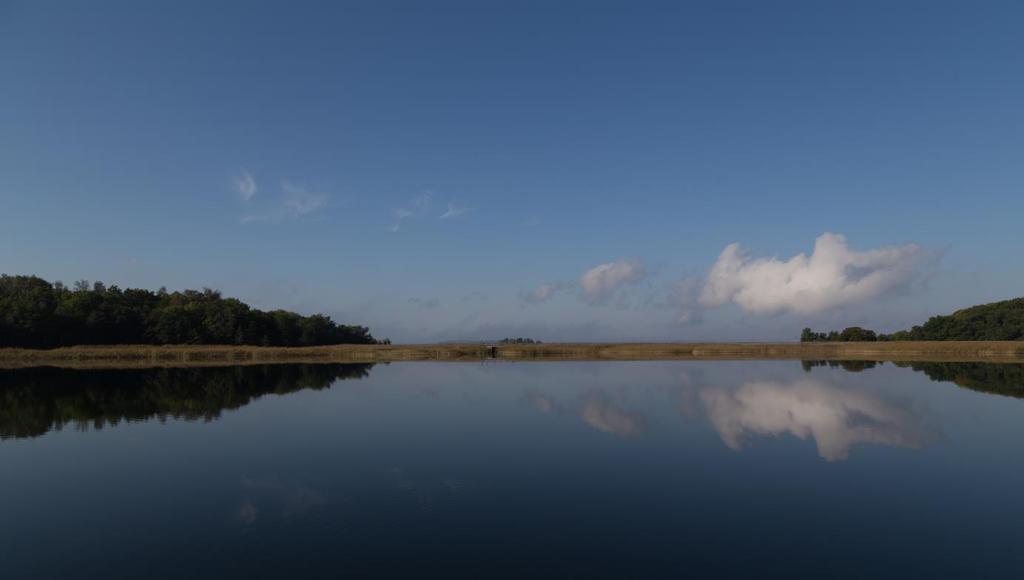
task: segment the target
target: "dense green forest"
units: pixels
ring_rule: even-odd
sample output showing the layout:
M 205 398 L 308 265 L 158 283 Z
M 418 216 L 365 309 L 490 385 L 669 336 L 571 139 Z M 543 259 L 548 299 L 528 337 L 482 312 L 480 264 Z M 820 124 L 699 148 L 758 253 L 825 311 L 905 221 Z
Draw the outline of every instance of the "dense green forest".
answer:
M 868 342 L 888 339 L 883 335 L 878 335 L 873 331 L 857 327 L 848 327 L 842 331 L 818 332 L 813 332 L 810 328 L 806 328 L 802 331 L 801 338 L 801 342 Z
M 975 306 L 957 311 L 950 315 L 936 316 L 929 319 L 925 324 L 890 334 L 883 334 L 857 327 L 850 327 L 842 331 L 815 332 L 806 327 L 801 334 L 801 342 L 823 342 L 840 341 L 845 342 L 868 341 L 978 341 L 986 340 L 999 341 L 1024 340 L 1024 297 L 1010 300 Z
M 81 281 L 69 288 L 60 282 L 52 283 L 37 277 L 0 275 L 0 347 L 48 348 L 75 345 L 108 344 L 217 344 L 271 346 L 304 346 L 346 344 L 372 344 L 377 342 L 366 327 L 337 324 L 325 315 L 304 316 L 283 310 L 266 312 L 253 308 L 234 298 L 225 298 L 217 291 L 209 289 L 168 292 L 164 289 L 155 292 L 142 289 L 126 289 Z

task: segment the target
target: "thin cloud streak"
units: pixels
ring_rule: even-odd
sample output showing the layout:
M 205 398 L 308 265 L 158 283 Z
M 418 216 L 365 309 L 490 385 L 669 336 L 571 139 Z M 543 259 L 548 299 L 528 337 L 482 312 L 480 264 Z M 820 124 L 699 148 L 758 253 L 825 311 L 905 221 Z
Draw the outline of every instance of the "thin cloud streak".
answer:
M 397 208 L 393 212 L 395 220 L 393 224 L 387 226 L 387 230 L 393 232 L 398 232 L 401 228 L 403 221 L 412 218 L 422 215 L 429 207 L 433 196 L 432 192 L 428 190 L 421 193 L 412 199 L 408 205 Z
M 421 309 L 426 310 L 431 310 L 440 307 L 441 303 L 437 297 L 425 299 L 423 298 L 413 297 L 408 299 L 408 303 L 415 305 Z
M 327 207 L 329 198 L 326 194 L 313 192 L 300 185 L 284 180 L 281 185 L 282 195 L 278 202 L 278 206 L 263 213 L 244 214 L 239 220 L 244 224 L 262 222 L 274 222 L 289 219 L 297 219 L 314 215 Z
M 248 202 L 255 196 L 258 190 L 256 182 L 250 173 L 244 169 L 241 169 L 238 175 L 233 179 L 236 192 L 243 201 Z
M 472 210 L 465 206 L 459 206 L 452 202 L 449 202 L 447 211 L 440 215 L 438 219 L 451 219 L 459 217 Z
M 284 199 L 283 203 L 288 212 L 297 217 L 307 215 L 318 211 L 327 206 L 327 196 L 324 194 L 310 192 L 303 187 L 295 185 L 287 181 L 282 181 L 282 189 L 284 193 Z

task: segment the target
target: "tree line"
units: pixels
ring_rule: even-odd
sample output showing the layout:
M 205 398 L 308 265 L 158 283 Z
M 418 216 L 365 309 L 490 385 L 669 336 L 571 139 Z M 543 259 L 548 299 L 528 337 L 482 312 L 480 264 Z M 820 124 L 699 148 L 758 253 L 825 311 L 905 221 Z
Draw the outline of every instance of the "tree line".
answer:
M 952 314 L 932 317 L 924 324 L 890 334 L 884 334 L 858 327 L 849 327 L 841 331 L 815 332 L 808 328 L 803 329 L 800 342 L 828 342 L 837 341 L 846 342 L 869 341 L 1009 341 L 1024 340 L 1024 297 L 987 304 L 979 305 L 956 311 Z
M 801 334 L 800 342 L 868 342 L 888 339 L 887 335 L 879 335 L 874 331 L 858 327 L 849 327 L 841 331 L 815 332 L 808 328 L 804 328 Z
M 0 347 L 50 348 L 62 346 L 109 344 L 205 344 L 279 346 L 307 346 L 345 344 L 377 344 L 367 327 L 339 324 L 323 314 L 304 316 L 284 310 L 260 311 L 234 298 L 224 298 L 219 291 L 209 289 L 168 292 L 164 287 L 155 292 L 143 289 L 108 287 L 101 282 L 79 281 L 69 288 L 60 282 L 51 283 L 39 277 L 0 275 Z

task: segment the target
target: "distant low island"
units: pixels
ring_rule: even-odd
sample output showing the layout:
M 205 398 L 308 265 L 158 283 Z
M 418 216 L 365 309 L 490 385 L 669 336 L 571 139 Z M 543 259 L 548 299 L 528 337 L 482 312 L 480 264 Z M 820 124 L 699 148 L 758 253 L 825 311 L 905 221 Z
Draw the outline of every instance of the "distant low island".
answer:
M 855 326 L 840 331 L 816 332 L 809 328 L 804 329 L 800 338 L 801 342 L 865 342 L 888 341 L 1015 341 L 1024 340 L 1024 297 L 975 306 L 959 310 L 952 314 L 932 317 L 924 324 L 890 334 L 881 333 Z
M 105 285 L 101 282 L 78 281 L 70 288 L 59 282 L 51 283 L 39 277 L 0 275 L 0 347 L 43 348 L 82 345 L 240 345 L 286 347 L 300 347 L 351 344 L 390 344 L 375 339 L 365 326 L 339 324 L 323 314 L 305 316 L 284 310 L 260 311 L 234 298 L 225 298 L 217 290 L 154 291 Z

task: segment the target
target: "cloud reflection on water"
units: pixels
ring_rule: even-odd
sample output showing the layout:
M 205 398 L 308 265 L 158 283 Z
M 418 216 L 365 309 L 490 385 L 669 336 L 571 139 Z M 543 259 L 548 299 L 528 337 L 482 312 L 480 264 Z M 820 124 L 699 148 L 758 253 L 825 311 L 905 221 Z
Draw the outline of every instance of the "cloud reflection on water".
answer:
M 741 450 L 750 436 L 777 436 L 788 433 L 802 439 L 813 438 L 820 456 L 828 461 L 845 460 L 854 444 L 869 443 L 915 449 L 920 449 L 936 439 L 937 434 L 926 426 L 906 407 L 868 392 L 839 388 L 805 378 L 791 383 L 761 382 L 747 383 L 735 389 L 707 387 L 698 390 L 697 397 L 704 412 L 726 445 L 735 450 Z
M 584 422 L 590 426 L 602 432 L 623 436 L 633 436 L 645 430 L 647 423 L 645 416 L 639 413 L 627 411 L 601 395 L 595 394 L 585 399 L 580 414 Z
M 546 396 L 536 392 L 527 392 L 526 397 L 527 403 L 534 408 L 542 412 L 552 414 L 565 414 L 578 415 L 585 424 L 599 431 L 625 437 L 634 436 L 646 430 L 648 423 L 646 416 L 641 413 L 627 410 L 611 399 L 606 393 L 598 391 L 590 391 L 583 396 L 578 406 L 578 410 L 572 407 L 568 407 Z
M 789 434 L 803 440 L 813 439 L 820 457 L 828 461 L 847 460 L 853 447 L 860 444 L 872 444 L 918 450 L 938 440 L 942 433 L 922 410 L 908 401 L 885 396 L 873 390 L 834 386 L 817 380 L 803 378 L 790 382 L 756 381 L 743 383 L 736 387 L 698 386 L 704 379 L 696 380 L 684 371 L 675 387 L 656 387 L 647 394 L 670 399 L 666 402 L 687 420 L 704 415 L 729 449 L 741 451 L 756 437 L 777 437 Z M 615 390 L 588 389 L 571 402 L 561 402 L 535 389 L 526 393 L 526 403 L 542 413 L 579 417 L 585 425 L 602 432 L 629 438 L 643 432 L 653 423 L 645 412 L 629 409 L 618 400 L 625 393 Z
M 247 525 L 252 524 L 270 510 L 285 519 L 306 514 L 323 507 L 328 503 L 326 493 L 307 484 L 287 482 L 271 478 L 267 479 L 250 478 L 242 476 L 241 483 L 243 494 L 243 502 L 237 513 L 239 521 Z

